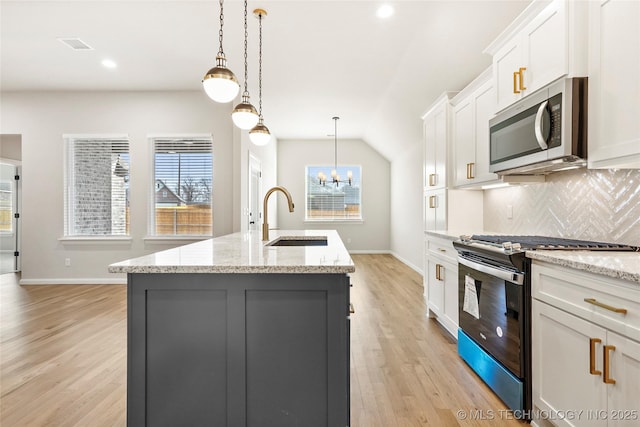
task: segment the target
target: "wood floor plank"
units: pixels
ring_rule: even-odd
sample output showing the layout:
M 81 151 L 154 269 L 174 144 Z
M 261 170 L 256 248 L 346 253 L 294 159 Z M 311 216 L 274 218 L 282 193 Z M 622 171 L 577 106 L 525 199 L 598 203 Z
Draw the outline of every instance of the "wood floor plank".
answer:
M 19 286 L 15 275 L 0 275 L 0 423 L 1 427 L 72 426 L 125 426 L 126 416 L 126 287 L 118 285 L 83 285 Z M 357 270 L 352 276 L 352 301 L 356 310 L 351 319 L 351 425 L 355 427 L 449 427 L 522 426 L 521 422 L 499 416 L 507 408 L 457 355 L 455 340 L 436 322 L 426 316 L 426 308 L 422 294 L 422 277 L 390 255 L 353 255 Z M 479 419 L 492 414 L 494 419 Z

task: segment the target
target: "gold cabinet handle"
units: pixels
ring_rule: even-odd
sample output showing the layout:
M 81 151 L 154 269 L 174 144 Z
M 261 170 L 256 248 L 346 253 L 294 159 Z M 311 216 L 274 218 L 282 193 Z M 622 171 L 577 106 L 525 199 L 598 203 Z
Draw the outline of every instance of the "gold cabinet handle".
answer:
M 594 298 L 584 298 L 584 301 L 590 304 L 618 313 L 626 315 L 627 313 L 627 309 L 623 308 L 618 308 L 598 301 Z
M 526 90 L 526 87 L 524 87 L 523 74 L 523 73 L 526 69 L 526 67 L 521 67 L 518 72 L 519 78 L 519 82 L 520 90 L 522 91 Z
M 436 280 L 442 281 L 442 270 L 441 270 L 443 266 L 439 264 L 436 264 L 436 270 L 435 272 Z
M 466 167 L 467 167 L 467 179 L 473 179 L 475 178 L 474 173 L 474 169 L 475 163 L 471 162 L 473 163 L 468 163 Z
M 605 345 L 603 348 L 603 368 L 604 372 L 603 377 L 603 382 L 607 384 L 616 384 L 616 380 L 609 377 L 610 373 L 609 358 L 609 351 L 615 351 L 616 347 L 612 345 Z
M 518 71 L 517 71 L 513 73 L 513 93 L 515 94 L 519 94 L 520 92 L 517 88 L 518 77 L 519 73 Z
M 355 309 L 353 303 L 349 303 L 349 312 L 350 314 L 354 314 L 355 313 Z
M 436 208 L 436 196 L 434 195 L 429 197 L 429 208 Z
M 429 181 L 429 186 L 435 186 L 436 184 L 436 179 L 437 175 L 435 174 L 430 174 L 429 176 L 428 183 Z
M 601 343 L 601 339 L 597 338 L 591 338 L 589 339 L 590 345 L 590 349 L 589 353 L 590 359 L 590 366 L 589 371 L 591 375 L 601 375 L 602 371 L 596 370 L 595 349 L 596 343 Z

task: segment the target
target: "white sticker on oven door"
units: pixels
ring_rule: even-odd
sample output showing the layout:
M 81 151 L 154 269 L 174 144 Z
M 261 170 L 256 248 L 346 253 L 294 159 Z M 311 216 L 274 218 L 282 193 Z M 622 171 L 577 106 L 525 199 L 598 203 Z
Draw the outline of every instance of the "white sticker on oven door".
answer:
M 478 319 L 480 318 L 479 312 L 479 308 L 478 299 L 476 288 L 475 281 L 471 276 L 465 274 L 465 288 L 463 306 L 463 310 Z

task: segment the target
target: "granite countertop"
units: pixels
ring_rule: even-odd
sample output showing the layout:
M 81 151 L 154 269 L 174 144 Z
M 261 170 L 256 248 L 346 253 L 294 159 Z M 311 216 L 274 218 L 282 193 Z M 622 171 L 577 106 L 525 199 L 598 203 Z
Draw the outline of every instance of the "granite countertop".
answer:
M 336 230 L 271 230 L 269 244 L 283 237 L 291 238 L 327 237 L 327 246 L 269 246 L 261 240 L 261 232 L 235 233 L 115 263 L 109 266 L 108 271 L 112 273 L 269 273 L 304 273 L 308 274 L 331 273 L 349 273 L 355 271 L 355 265 Z
M 619 252 L 597 251 L 585 251 L 538 250 L 534 251 L 527 251 L 526 254 L 531 259 L 543 261 L 581 270 L 634 282 L 640 285 L 640 252 Z

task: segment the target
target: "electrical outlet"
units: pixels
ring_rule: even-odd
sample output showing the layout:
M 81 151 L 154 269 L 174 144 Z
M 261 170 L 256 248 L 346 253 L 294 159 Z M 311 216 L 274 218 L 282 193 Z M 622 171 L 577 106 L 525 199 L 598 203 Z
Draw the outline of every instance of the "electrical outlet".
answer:
M 507 205 L 506 208 L 506 218 L 508 219 L 512 219 L 513 217 L 513 205 Z
M 71 265 L 71 259 L 69 258 L 65 258 L 65 265 L 66 267 L 70 267 Z

